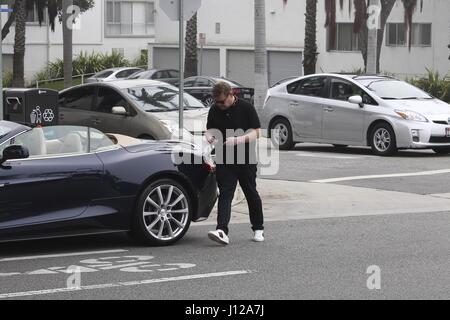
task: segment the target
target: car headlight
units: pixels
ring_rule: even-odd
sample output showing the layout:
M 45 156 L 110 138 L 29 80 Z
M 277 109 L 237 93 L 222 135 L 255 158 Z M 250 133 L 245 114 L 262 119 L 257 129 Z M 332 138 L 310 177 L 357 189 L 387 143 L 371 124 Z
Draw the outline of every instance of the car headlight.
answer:
M 395 112 L 399 115 L 404 119 L 406 120 L 424 122 L 428 122 L 428 120 L 422 115 L 418 113 L 412 111 L 406 110 L 396 110 Z

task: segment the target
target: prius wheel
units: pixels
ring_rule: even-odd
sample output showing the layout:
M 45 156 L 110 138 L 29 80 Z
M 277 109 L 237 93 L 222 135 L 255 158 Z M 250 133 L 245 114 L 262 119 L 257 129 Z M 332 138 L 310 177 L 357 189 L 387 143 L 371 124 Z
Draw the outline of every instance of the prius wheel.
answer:
M 438 154 L 447 155 L 445 154 L 450 154 L 450 148 L 437 148 L 433 149 L 434 152 Z
M 371 146 L 372 150 L 376 155 L 383 156 L 391 156 L 397 152 L 396 139 L 395 134 L 392 128 L 389 124 L 384 123 L 380 123 L 373 128 L 371 138 Z
M 172 244 L 182 238 L 187 231 L 190 225 L 192 212 L 191 202 L 188 194 L 184 187 L 177 182 L 171 179 L 161 179 L 152 183 L 144 190 L 139 198 L 134 217 L 132 230 L 132 234 L 136 239 L 145 244 L 162 246 Z
M 290 150 L 296 145 L 293 141 L 293 137 L 292 130 L 291 126 L 288 120 L 284 119 L 276 119 L 271 128 L 271 132 L 270 136 L 273 144 L 281 150 Z

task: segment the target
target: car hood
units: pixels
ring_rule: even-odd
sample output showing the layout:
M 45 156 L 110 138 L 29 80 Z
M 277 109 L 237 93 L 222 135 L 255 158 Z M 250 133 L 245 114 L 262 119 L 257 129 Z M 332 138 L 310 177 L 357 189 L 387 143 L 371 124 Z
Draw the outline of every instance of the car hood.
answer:
M 413 111 L 419 113 L 423 115 L 438 115 L 445 114 L 450 115 L 450 105 L 444 102 L 437 99 L 428 100 L 405 100 L 389 101 L 389 103 L 393 108 L 403 110 L 408 110 Z
M 208 117 L 209 108 L 199 108 L 199 110 L 190 109 L 183 111 L 183 124 L 185 129 L 194 134 L 200 134 L 206 131 L 207 115 Z M 179 113 L 177 109 L 176 111 L 162 112 L 156 112 L 151 114 L 161 120 L 168 120 L 178 124 L 179 118 Z

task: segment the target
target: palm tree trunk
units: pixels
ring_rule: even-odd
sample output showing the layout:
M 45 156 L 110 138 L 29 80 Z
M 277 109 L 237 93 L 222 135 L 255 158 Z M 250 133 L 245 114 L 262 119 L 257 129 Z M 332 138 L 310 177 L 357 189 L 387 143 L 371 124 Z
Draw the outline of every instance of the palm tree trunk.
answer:
M 387 22 L 387 21 L 396 2 L 396 0 L 381 0 L 380 26 L 377 32 L 376 63 L 376 73 L 380 73 L 380 61 L 382 45 L 384 41 L 384 34 Z M 366 23 L 364 21 L 360 32 L 359 43 L 361 50 L 366 70 L 367 72 L 368 58 L 368 33 L 369 31 Z
M 73 0 L 63 0 L 62 4 L 62 9 L 63 13 L 62 15 L 63 39 L 63 48 L 64 70 L 64 87 L 67 88 L 72 86 L 72 82 L 73 68 L 72 64 L 73 50 L 73 40 L 72 36 L 73 24 L 72 15 L 70 11 L 68 14 L 68 10 L 73 4 Z
M 382 9 L 381 13 L 380 22 L 380 30 L 379 28 L 378 32 L 377 57 L 377 73 L 380 73 L 380 64 L 381 50 L 384 39 L 385 30 L 387 22 L 387 21 L 396 2 L 396 0 L 381 0 Z
M 4 40 L 9 33 L 10 32 L 10 28 L 14 21 L 15 21 L 16 11 L 16 3 L 14 4 L 13 11 L 9 16 L 8 19 L 4 25 L 2 29 L 1 40 Z
M 267 56 L 266 41 L 266 31 L 265 8 L 265 0 L 254 0 L 254 17 L 255 47 L 255 77 L 254 100 L 254 105 L 256 109 L 262 109 L 268 88 Z
M 316 34 L 317 16 L 317 0 L 306 0 L 305 29 L 305 38 L 304 61 L 304 75 L 313 74 L 316 72 L 317 50 Z
M 198 75 L 198 72 L 197 68 L 198 66 L 197 41 L 197 13 L 188 20 L 186 28 L 185 45 L 185 69 L 184 78 Z
M 15 13 L 16 17 L 15 18 L 16 22 L 15 31 L 14 54 L 13 57 L 13 77 L 12 86 L 15 87 L 21 87 L 21 88 L 25 86 L 24 75 L 24 68 L 25 46 L 26 19 L 26 0 L 16 0 L 15 7 L 16 12 Z

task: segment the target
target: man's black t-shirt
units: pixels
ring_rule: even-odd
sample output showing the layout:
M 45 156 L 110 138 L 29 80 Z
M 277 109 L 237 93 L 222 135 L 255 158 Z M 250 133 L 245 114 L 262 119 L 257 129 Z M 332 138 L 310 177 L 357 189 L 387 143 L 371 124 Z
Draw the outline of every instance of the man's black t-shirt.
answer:
M 215 135 L 218 140 L 216 147 L 216 162 L 219 164 L 230 163 L 239 164 L 257 164 L 255 146 L 256 148 L 256 141 L 232 147 L 224 147 L 223 144 L 227 138 L 241 136 L 248 132 L 251 129 L 258 129 L 261 127 L 259 118 L 255 109 L 252 105 L 245 101 L 241 100 L 236 97 L 235 103 L 224 111 L 215 105 L 211 107 L 208 116 L 207 129 L 217 129 L 222 135 Z M 234 152 L 234 158 L 232 155 Z

